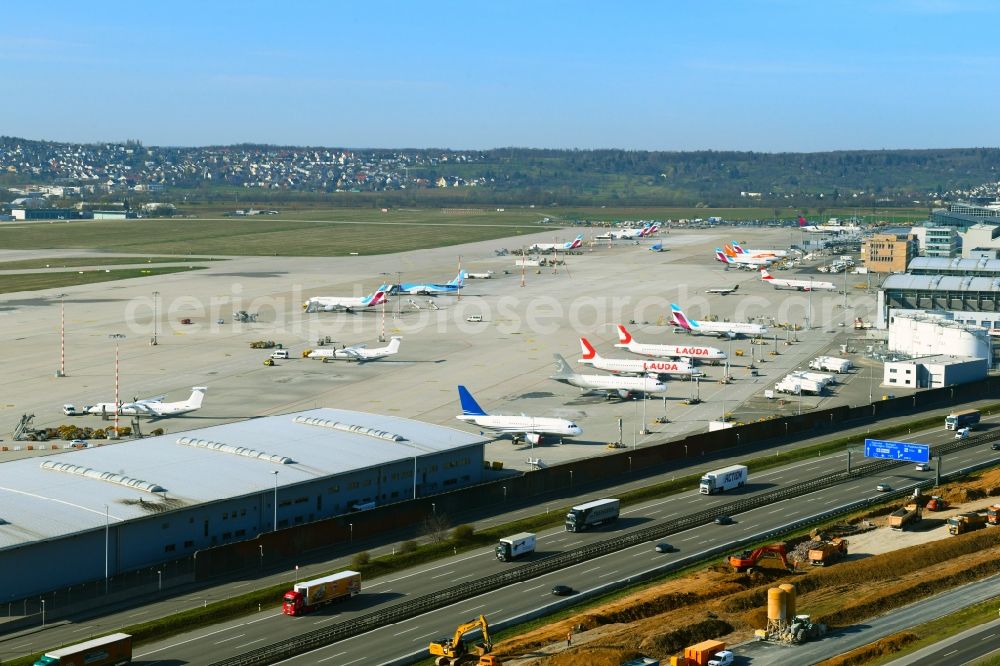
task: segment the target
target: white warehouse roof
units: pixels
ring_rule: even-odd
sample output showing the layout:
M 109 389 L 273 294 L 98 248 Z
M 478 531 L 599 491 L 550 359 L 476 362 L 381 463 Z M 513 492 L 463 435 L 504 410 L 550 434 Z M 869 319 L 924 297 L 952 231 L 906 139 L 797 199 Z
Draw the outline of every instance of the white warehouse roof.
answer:
M 449 428 L 398 417 L 327 408 L 284 414 L 109 445 L 0 463 L 0 549 L 104 527 L 106 506 L 112 523 L 147 517 L 151 514 L 143 502 L 167 504 L 167 508 L 179 508 L 262 492 L 277 486 L 286 487 L 315 479 L 485 443 L 484 437 Z
M 895 274 L 886 278 L 882 285 L 882 290 L 954 291 L 976 291 L 989 292 L 1000 291 L 1000 278 L 956 276 Z

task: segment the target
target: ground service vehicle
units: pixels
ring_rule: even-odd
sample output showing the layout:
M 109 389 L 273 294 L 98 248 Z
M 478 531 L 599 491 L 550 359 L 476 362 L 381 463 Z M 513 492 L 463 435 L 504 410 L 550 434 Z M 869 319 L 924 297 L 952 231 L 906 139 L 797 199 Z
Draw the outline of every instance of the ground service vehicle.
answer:
M 534 552 L 536 544 L 536 535 L 532 533 L 520 533 L 507 537 L 501 538 L 495 549 L 496 558 L 500 561 L 511 561 L 516 558 Z
M 294 616 L 301 615 L 310 612 L 318 607 L 337 600 L 348 598 L 359 593 L 361 585 L 361 574 L 354 571 L 343 571 L 332 575 L 295 584 L 293 589 L 284 594 L 282 608 L 283 613 Z
M 987 508 L 987 524 L 993 526 L 1000 525 L 1000 504 L 995 504 Z
M 808 552 L 808 557 L 811 565 L 816 566 L 825 566 L 828 564 L 832 564 L 848 554 L 848 541 L 840 538 L 835 538 L 829 541 L 821 541 L 813 545 Z
M 572 507 L 566 517 L 565 524 L 566 531 L 579 532 L 606 523 L 613 522 L 618 519 L 620 510 L 620 502 L 617 498 L 596 500 Z
M 951 430 L 958 430 L 964 427 L 974 428 L 980 422 L 981 416 L 979 410 L 973 409 L 964 410 L 953 412 L 946 417 L 945 422 L 946 429 Z
M 948 502 L 940 496 L 932 496 L 925 506 L 925 509 L 931 511 L 942 511 L 948 508 L 949 506 Z
M 124 633 L 116 633 L 110 635 L 63 648 L 47 652 L 35 662 L 33 666 L 107 666 L 132 663 L 132 636 Z
M 73 404 L 63 404 L 63 413 L 66 415 L 71 416 L 86 415 L 86 409 L 80 409 L 76 408 Z
M 777 543 L 757 548 L 751 551 L 744 551 L 739 555 L 734 555 L 727 558 L 728 564 L 732 566 L 736 572 L 744 572 L 748 571 L 757 565 L 760 559 L 769 555 L 780 559 L 786 569 L 790 569 L 789 563 L 786 557 L 787 551 L 786 544 L 782 542 Z
M 695 645 L 686 647 L 684 651 L 685 666 L 708 666 L 710 660 L 714 658 L 716 654 L 725 650 L 725 643 L 717 640 L 706 640 Z
M 716 492 L 721 492 L 741 487 L 746 483 L 748 476 L 748 468 L 743 465 L 735 465 L 708 472 L 700 479 L 699 490 L 700 494 L 712 494 Z
M 906 529 L 907 525 L 920 521 L 922 517 L 921 515 L 922 511 L 920 506 L 915 503 L 910 503 L 899 509 L 892 512 L 889 516 L 889 527 L 897 531 Z
M 983 527 L 986 523 L 986 519 L 977 513 L 970 512 L 963 513 L 948 519 L 948 530 L 951 535 L 956 535 L 976 530 Z
M 827 356 L 819 356 L 812 360 L 809 365 L 810 369 L 828 372 L 845 373 L 852 367 L 851 360 L 842 358 Z
M 452 638 L 444 638 L 429 644 L 429 654 L 435 657 L 435 666 L 452 666 L 477 664 L 475 666 L 499 666 L 499 660 L 489 654 L 493 647 L 489 632 L 488 622 L 483 614 L 478 617 L 457 627 Z M 480 629 L 482 633 L 482 641 L 470 647 L 463 639 L 463 635 L 476 629 Z
M 282 350 L 277 350 L 271 353 L 270 358 L 278 360 L 283 359 L 290 359 L 290 354 L 289 350 L 280 349 Z

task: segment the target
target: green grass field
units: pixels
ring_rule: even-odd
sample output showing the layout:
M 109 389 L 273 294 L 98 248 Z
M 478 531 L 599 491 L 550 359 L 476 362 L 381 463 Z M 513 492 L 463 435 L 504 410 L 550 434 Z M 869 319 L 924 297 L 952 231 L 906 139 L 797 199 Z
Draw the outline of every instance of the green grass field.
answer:
M 153 267 L 146 269 L 125 269 L 95 270 L 80 272 L 74 271 L 0 275 L 0 293 L 9 293 L 23 291 L 31 291 L 135 278 L 140 277 L 150 277 L 205 268 L 202 266 L 182 267 Z
M 0 270 L 21 270 L 46 268 L 102 267 L 127 264 L 151 264 L 168 263 L 184 261 L 195 261 L 199 262 L 216 261 L 217 259 L 202 257 L 144 257 L 140 256 L 130 257 L 106 257 L 93 256 L 89 257 L 55 257 L 23 260 L 6 262 L 0 262 Z

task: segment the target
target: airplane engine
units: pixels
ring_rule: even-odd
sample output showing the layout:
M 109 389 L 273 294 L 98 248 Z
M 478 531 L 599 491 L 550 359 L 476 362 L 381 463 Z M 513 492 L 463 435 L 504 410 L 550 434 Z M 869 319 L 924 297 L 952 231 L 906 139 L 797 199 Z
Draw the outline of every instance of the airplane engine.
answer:
M 533 445 L 539 445 L 542 439 L 542 435 L 537 433 L 526 433 L 525 439 Z

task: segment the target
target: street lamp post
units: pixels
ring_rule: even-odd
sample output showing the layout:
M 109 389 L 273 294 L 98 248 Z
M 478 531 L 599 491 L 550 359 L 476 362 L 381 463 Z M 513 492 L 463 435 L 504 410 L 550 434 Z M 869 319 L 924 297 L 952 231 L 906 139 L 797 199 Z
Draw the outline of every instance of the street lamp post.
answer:
M 41 599 L 41 623 L 43 628 L 45 625 L 45 603 L 46 603 L 44 599 Z
M 65 317 L 64 300 L 65 294 L 59 294 L 60 302 L 60 367 L 56 377 L 65 377 Z
M 260 569 L 261 568 L 262 570 L 263 564 L 263 559 L 264 555 L 263 550 L 263 546 L 264 545 L 260 544 L 259 545 Z
M 353 523 L 349 523 L 349 543 L 353 543 Z
M 436 503 L 432 502 L 432 514 L 436 516 Z
M 277 501 L 278 483 L 278 470 L 272 470 L 272 474 L 274 475 L 274 489 L 273 512 L 273 531 L 276 532 L 277 530 L 277 509 L 278 505 Z
M 158 570 L 157 572 L 158 576 L 158 591 L 162 591 L 162 570 Z

